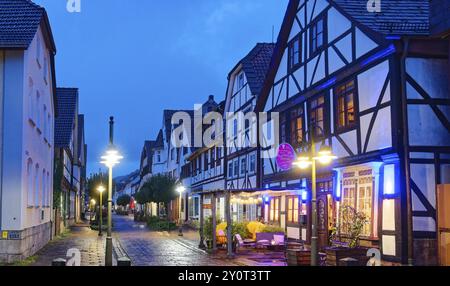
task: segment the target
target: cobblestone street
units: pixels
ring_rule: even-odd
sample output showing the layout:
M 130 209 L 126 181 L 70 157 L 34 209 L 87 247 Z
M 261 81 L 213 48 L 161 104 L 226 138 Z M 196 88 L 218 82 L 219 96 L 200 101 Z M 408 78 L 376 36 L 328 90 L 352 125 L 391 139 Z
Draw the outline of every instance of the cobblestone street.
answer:
M 135 223 L 132 216 L 120 216 L 114 215 L 113 243 L 114 247 L 114 266 L 117 258 L 126 256 L 130 258 L 133 266 L 248 266 L 284 265 L 280 255 L 276 258 L 270 253 L 247 256 L 241 255 L 231 260 L 227 259 L 224 251 L 220 251 L 214 256 L 198 248 L 198 233 L 194 231 L 185 231 L 183 238 L 178 236 L 178 231 L 166 232 L 150 232 L 144 223 Z M 37 258 L 32 266 L 49 266 L 55 258 L 67 258 L 67 251 L 73 247 L 81 251 L 81 266 L 104 266 L 104 254 L 106 234 L 99 239 L 97 231 L 91 230 L 88 225 L 73 227 L 71 232 L 66 236 L 52 241 L 36 254 Z

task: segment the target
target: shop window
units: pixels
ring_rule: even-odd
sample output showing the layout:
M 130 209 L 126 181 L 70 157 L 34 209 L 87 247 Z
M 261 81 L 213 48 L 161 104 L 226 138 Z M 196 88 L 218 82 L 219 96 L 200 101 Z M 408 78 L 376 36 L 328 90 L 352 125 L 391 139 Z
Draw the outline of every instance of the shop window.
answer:
M 289 196 L 291 197 L 287 197 L 287 222 L 290 223 L 298 223 L 299 213 L 299 200 L 298 196 Z
M 272 222 L 279 223 L 280 209 L 280 198 L 276 197 L 278 198 L 272 198 L 270 201 L 270 209 L 269 207 L 270 212 L 269 217 L 269 221 Z
M 345 179 L 343 182 L 342 206 L 350 206 L 358 212 L 364 213 L 368 221 L 368 222 L 364 227 L 362 234 L 363 236 L 370 237 L 372 234 L 372 223 L 373 219 L 372 215 L 373 205 L 373 181 L 372 177 L 363 177 L 358 179 Z
M 335 99 L 337 103 L 336 109 L 336 125 L 337 129 L 341 130 L 345 130 L 354 127 L 356 122 L 355 115 L 355 96 L 356 98 L 355 81 L 353 80 L 337 87 L 334 91 L 335 95 Z

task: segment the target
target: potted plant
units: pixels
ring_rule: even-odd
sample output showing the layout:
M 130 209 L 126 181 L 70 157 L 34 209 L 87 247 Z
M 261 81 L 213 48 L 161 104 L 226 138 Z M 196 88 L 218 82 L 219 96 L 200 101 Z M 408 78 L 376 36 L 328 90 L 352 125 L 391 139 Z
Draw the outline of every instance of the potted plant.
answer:
M 340 219 L 338 224 L 333 228 L 330 240 L 331 247 L 326 247 L 325 252 L 327 257 L 326 261 L 328 266 L 340 266 L 341 259 L 350 257 L 358 260 L 358 265 L 365 265 L 369 259 L 366 255 L 367 249 L 360 246 L 360 241 L 365 225 L 369 222 L 366 216 L 363 212 L 359 212 L 349 206 L 343 206 L 340 210 Z

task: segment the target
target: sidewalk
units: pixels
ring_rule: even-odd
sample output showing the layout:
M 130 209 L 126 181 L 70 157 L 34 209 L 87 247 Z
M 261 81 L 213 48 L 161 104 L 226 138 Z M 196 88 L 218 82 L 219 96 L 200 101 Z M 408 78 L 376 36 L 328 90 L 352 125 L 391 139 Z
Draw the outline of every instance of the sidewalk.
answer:
M 65 236 L 56 238 L 48 243 L 45 247 L 36 253 L 37 260 L 29 266 L 51 266 L 53 259 L 62 258 L 68 260 L 71 258 L 66 256 L 69 249 L 79 249 L 81 256 L 81 266 L 104 266 L 106 237 L 106 233 L 101 237 L 98 236 L 98 232 L 90 229 L 89 224 L 79 224 L 72 227 L 70 233 Z M 113 263 L 115 266 L 115 258 L 113 253 Z M 113 238 L 113 245 L 116 245 L 116 243 Z

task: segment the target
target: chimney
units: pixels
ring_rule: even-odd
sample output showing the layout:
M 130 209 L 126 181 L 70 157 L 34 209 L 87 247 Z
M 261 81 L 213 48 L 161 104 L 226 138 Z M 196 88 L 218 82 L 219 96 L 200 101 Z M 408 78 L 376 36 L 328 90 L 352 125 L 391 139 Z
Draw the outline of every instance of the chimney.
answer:
M 450 33 L 450 1 L 446 0 L 429 0 L 430 4 L 430 11 L 429 15 L 430 19 L 430 30 L 432 35 L 447 37 Z

